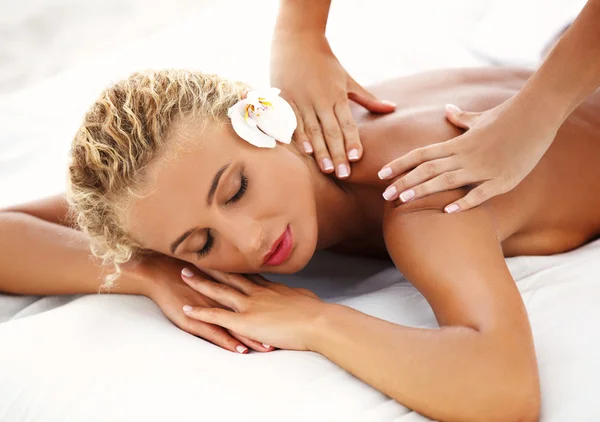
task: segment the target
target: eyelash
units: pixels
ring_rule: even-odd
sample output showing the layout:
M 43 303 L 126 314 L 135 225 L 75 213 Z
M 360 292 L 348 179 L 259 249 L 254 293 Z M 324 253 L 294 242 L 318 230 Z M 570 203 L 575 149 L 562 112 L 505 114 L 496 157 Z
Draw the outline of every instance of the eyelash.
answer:
M 240 187 L 237 193 L 230 199 L 225 203 L 227 204 L 234 203 L 240 200 L 246 192 L 248 184 L 248 181 L 247 177 L 242 174 L 241 176 L 241 180 Z
M 248 185 L 248 181 L 247 177 L 242 174 L 240 187 L 237 193 L 230 199 L 225 203 L 228 204 L 235 203 L 241 199 L 245 193 Z M 207 232 L 207 239 L 206 243 L 202 249 L 197 251 L 196 253 L 199 259 L 207 256 L 210 252 L 214 245 L 214 237 L 210 234 L 210 228 Z

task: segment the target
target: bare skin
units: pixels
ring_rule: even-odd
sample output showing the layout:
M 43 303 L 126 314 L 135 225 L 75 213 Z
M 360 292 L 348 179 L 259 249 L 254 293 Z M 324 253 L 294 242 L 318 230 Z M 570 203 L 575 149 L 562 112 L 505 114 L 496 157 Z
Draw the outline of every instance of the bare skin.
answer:
M 322 174 L 315 162 L 289 147 L 279 146 L 270 150 L 258 149 L 240 140 L 228 125 L 200 131 L 194 122 L 183 122 L 173 131 L 173 152 L 184 152 L 158 161 L 152 170 L 154 176 L 145 197 L 131 202 L 127 219 L 130 232 L 149 248 L 187 263 L 197 273 L 200 268 L 224 284 L 219 285 L 198 276 L 184 277 L 184 281 L 209 299 L 237 312 L 194 307 L 188 317 L 279 348 L 317 351 L 387 395 L 434 419 L 446 420 L 537 420 L 540 404 L 539 382 L 531 332 L 524 305 L 504 261 L 504 256 L 559 253 L 579 246 L 599 235 L 600 145 L 600 95 L 592 95 L 565 121 L 554 143 L 531 174 L 517 188 L 474 209 L 455 214 L 444 214 L 443 207 L 467 191 L 463 189 L 433 195 L 404 204 L 386 202 L 380 195 L 389 182 L 379 180 L 377 173 L 386 162 L 415 148 L 457 136 L 462 132 L 445 120 L 443 105 L 452 102 L 467 110 L 488 110 L 516 93 L 528 76 L 529 72 L 489 69 L 434 72 L 388 82 L 372 88 L 372 92 L 398 102 L 396 113 L 376 117 L 358 109 L 353 110 L 366 152 L 348 179 L 341 182 Z M 440 326 L 438 330 L 417 329 L 389 323 L 342 306 L 326 304 L 308 294 L 257 278 L 222 276 L 226 273 L 294 272 L 305 266 L 316 249 L 330 249 L 346 253 L 387 256 L 429 301 Z M 23 277 L 20 285 L 0 286 L 1 291 L 46 294 L 38 278 L 34 289 L 26 278 L 29 268 L 11 268 L 11 243 L 2 244 L 3 272 Z M 289 259 L 275 268 L 264 265 L 264 254 L 289 224 L 295 244 Z M 210 206 L 206 199 L 215 173 L 227 164 Z M 193 227 L 192 234 L 171 252 L 174 240 Z M 44 213 L 33 214 L 42 219 L 59 211 L 46 203 Z M 197 255 L 213 241 L 210 252 Z M 63 291 L 78 290 L 74 284 Z
M 588 98 L 561 127 L 552 146 L 529 176 L 513 191 L 489 201 L 485 209 L 494 215 L 498 234 L 505 256 L 555 254 L 575 248 L 597 237 L 600 232 L 600 215 L 597 211 L 600 204 L 600 165 L 600 91 Z M 493 69 L 465 70 L 436 72 L 421 74 L 386 83 L 370 88 L 377 95 L 383 93 L 398 104 L 398 112 L 389 115 L 377 116 L 362 112 L 357 106 L 354 111 L 366 149 L 364 160 L 354 164 L 354 171 L 349 182 L 358 186 L 356 190 L 364 204 L 383 206 L 374 200 L 390 182 L 376 180 L 377 165 L 388 158 L 402 155 L 414 149 L 457 136 L 464 132 L 445 120 L 443 105 L 451 100 L 464 109 L 476 111 L 485 110 L 495 106 L 517 93 L 530 75 L 530 71 Z M 374 217 L 370 220 L 374 227 L 382 223 L 381 210 L 374 207 L 365 214 Z M 417 207 L 419 200 L 403 204 L 398 199 L 393 205 L 399 209 Z M 377 244 L 377 237 L 371 236 L 373 244 Z M 366 252 L 357 247 L 356 253 Z M 374 230 L 364 232 L 373 235 Z

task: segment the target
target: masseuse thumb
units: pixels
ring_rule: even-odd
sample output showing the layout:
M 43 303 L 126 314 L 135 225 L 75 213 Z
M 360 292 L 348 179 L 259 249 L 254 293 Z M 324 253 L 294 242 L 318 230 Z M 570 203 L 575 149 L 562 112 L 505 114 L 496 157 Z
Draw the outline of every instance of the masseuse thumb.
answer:
M 348 98 L 357 103 L 371 112 L 383 114 L 393 112 L 396 108 L 396 104 L 390 101 L 377 99 L 375 96 L 361 86 L 355 81 L 352 78 L 348 87 Z
M 471 129 L 475 123 L 476 119 L 481 113 L 470 112 L 466 112 L 462 110 L 458 107 L 452 104 L 448 104 L 445 106 L 446 114 L 446 118 L 454 125 L 460 128 L 465 129 Z

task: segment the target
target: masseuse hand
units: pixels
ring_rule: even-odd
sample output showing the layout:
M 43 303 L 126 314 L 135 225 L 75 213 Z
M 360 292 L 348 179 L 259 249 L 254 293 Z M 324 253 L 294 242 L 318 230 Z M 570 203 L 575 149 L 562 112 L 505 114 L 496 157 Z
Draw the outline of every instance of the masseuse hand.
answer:
M 446 117 L 453 125 L 468 130 L 463 134 L 450 140 L 414 150 L 403 156 L 388 163 L 379 173 L 381 179 L 391 179 L 408 172 L 399 178 L 387 188 L 384 197 L 389 200 L 399 198 L 404 202 L 429 195 L 434 193 L 472 184 L 479 184 L 462 198 L 445 207 L 446 212 L 464 211 L 474 207 L 495 196 L 510 191 L 526 177 L 536 165 L 553 141 L 559 126 L 545 115 L 532 111 L 535 107 L 530 107 L 525 100 L 515 96 L 497 107 L 480 113 L 466 112 L 453 105 L 446 105 Z
M 182 279 L 192 288 L 223 306 L 211 308 L 191 306 L 184 308 L 188 316 L 202 322 L 217 325 L 258 340 L 265 344 L 284 349 L 297 350 L 309 350 L 309 341 L 311 330 L 314 330 L 315 322 L 328 304 L 324 303 L 313 293 L 305 289 L 293 288 L 277 283 L 271 282 L 258 275 L 247 275 L 223 273 L 215 271 L 207 271 L 217 282 L 207 280 L 196 272 L 194 276 L 189 277 L 182 273 Z
M 290 31 L 279 31 L 274 36 L 271 55 L 271 85 L 282 90 L 282 95 L 292 106 L 297 116 L 298 125 L 293 137 L 299 148 L 310 154 L 314 152 L 314 156 L 321 170 L 326 173 L 335 172 L 339 178 L 349 177 L 350 171 L 349 161 L 356 161 L 361 158 L 363 151 L 358 130 L 350 109 L 350 99 L 373 112 L 386 113 L 393 112 L 396 106 L 392 103 L 376 99 L 373 95 L 359 85 L 345 70 L 334 55 L 324 35 L 312 33 L 297 33 Z
M 193 289 L 183 282 L 180 275 L 186 263 L 162 255 L 147 258 L 144 263 L 144 276 L 148 290 L 144 293 L 154 301 L 171 321 L 180 328 L 185 331 L 209 341 L 227 350 L 238 353 L 247 353 L 248 347 L 261 352 L 272 350 L 249 338 L 215 325 L 199 321 L 188 317 L 182 310 L 184 305 L 192 305 L 199 309 L 220 307 L 221 305 Z M 201 273 L 196 272 L 198 279 Z

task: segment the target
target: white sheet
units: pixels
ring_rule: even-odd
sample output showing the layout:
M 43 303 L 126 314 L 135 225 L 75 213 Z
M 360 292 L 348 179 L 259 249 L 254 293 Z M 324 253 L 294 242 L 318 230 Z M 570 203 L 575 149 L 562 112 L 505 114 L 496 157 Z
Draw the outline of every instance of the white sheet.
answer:
M 200 419 L 204 420 L 369 421 L 413 421 L 428 420 L 382 395 L 319 355 L 306 352 L 277 351 L 269 354 L 239 355 L 224 351 L 175 328 L 147 298 L 103 295 L 81 297 L 61 307 L 0 325 L 0 421 L 155 421 Z M 522 257 L 509 260 L 509 266 L 523 295 L 532 323 L 541 376 L 544 422 L 600 421 L 600 411 L 595 404 L 600 373 L 600 345 L 595 333 L 600 322 L 598 303 L 600 296 L 600 240 L 571 253 L 552 257 Z M 327 296 L 335 292 L 341 296 L 328 298 L 368 313 L 397 323 L 420 327 L 435 327 L 435 320 L 424 298 L 392 268 L 382 269 L 381 263 L 320 254 L 305 273 L 306 285 Z M 362 269 L 362 274 L 333 278 L 336 269 Z M 363 275 L 375 271 L 371 278 Z M 300 283 L 297 277 L 290 284 Z
M 0 422 L 43 421 L 158 421 L 182 419 L 265 421 L 420 421 L 427 420 L 370 388 L 319 355 L 286 351 L 240 356 L 219 349 L 174 327 L 149 299 L 114 295 L 58 298 L 0 297 L 0 337 Z M 224 2 L 199 2 L 171 25 L 154 27 L 153 33 L 132 23 L 128 30 L 136 36 L 125 39 L 120 31 L 104 31 L 106 51 L 68 56 L 47 42 L 45 58 L 55 60 L 50 69 L 64 68 L 53 76 L 43 72 L 19 88 L 0 95 L 0 206 L 62 190 L 68 144 L 84 110 L 107 82 L 146 67 L 196 67 L 243 79 L 259 87 L 267 82 L 269 38 L 277 1 L 252 2 L 234 1 Z M 525 299 L 533 327 L 540 368 L 543 399 L 543 422 L 598 421 L 600 414 L 595 402 L 598 389 L 600 345 L 596 332 L 600 319 L 600 241 L 570 253 L 552 257 L 521 257 L 508 261 Z M 335 52 L 357 80 L 369 82 L 436 67 L 472 66 L 482 64 L 470 51 L 469 41 L 493 5 L 492 1 L 461 0 L 400 3 L 390 0 L 377 1 L 378 11 L 373 11 L 373 2 L 346 0 L 333 4 L 329 35 Z M 330 301 L 338 301 L 378 317 L 413 326 L 434 326 L 435 320 L 424 299 L 392 268 L 380 262 L 351 259 L 322 253 L 299 275 L 276 279 L 311 288 Z M 92 38 L 79 36 L 84 16 L 95 29 L 115 22 L 99 14 L 77 14 L 77 24 L 70 33 L 68 14 L 52 15 L 66 19 L 59 25 L 75 49 L 86 50 Z M 156 7 L 162 3 L 130 0 L 106 3 Z M 67 0 L 55 0 L 66 14 L 74 3 Z M 47 4 L 34 0 L 16 4 Z M 35 54 L 24 47 L 19 54 Z M 51 33 L 37 41 L 49 41 Z

